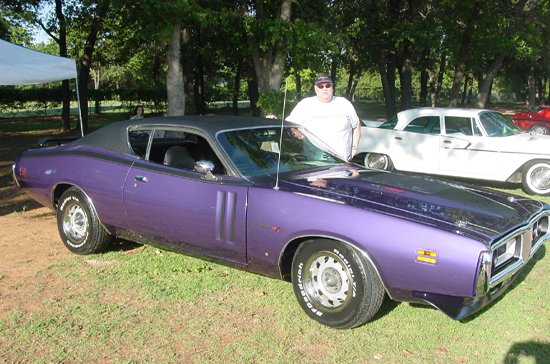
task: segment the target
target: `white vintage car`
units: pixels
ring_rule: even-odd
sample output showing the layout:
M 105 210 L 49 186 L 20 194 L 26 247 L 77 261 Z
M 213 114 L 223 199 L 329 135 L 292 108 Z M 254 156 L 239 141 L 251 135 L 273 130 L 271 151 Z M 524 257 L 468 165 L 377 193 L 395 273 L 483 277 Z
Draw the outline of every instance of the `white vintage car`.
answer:
M 499 112 L 490 110 L 449 108 L 418 108 L 402 111 L 377 127 L 363 126 L 357 156 L 364 159 L 365 166 L 377 169 L 392 169 L 438 175 L 506 182 L 521 183 L 528 194 L 550 195 L 550 136 L 525 132 Z

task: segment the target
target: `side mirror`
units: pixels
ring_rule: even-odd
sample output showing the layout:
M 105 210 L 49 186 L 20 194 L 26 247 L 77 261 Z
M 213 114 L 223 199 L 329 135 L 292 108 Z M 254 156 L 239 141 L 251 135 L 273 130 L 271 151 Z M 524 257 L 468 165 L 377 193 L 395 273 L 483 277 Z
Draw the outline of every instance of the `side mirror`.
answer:
M 197 161 L 194 166 L 195 171 L 203 173 L 206 173 L 213 170 L 214 169 L 214 165 L 211 161 L 201 160 L 199 161 Z
M 219 178 L 212 174 L 212 170 L 213 170 L 215 166 L 214 165 L 211 161 L 201 160 L 196 162 L 194 166 L 194 170 L 201 173 L 205 173 L 206 175 L 201 178 L 208 180 L 215 181 L 219 180 L 217 179 Z

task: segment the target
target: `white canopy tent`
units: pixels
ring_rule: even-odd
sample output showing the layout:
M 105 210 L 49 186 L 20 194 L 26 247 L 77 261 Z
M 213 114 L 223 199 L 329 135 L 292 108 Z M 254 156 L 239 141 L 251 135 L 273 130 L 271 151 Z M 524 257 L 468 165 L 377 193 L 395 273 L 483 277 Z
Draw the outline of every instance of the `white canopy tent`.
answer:
M 38 84 L 74 78 L 77 82 L 77 72 L 76 63 L 74 59 L 57 56 L 37 51 L 14 44 L 0 39 L 0 85 L 21 85 Z M 76 87 L 79 110 L 79 120 L 82 120 L 80 113 L 80 105 L 77 85 Z

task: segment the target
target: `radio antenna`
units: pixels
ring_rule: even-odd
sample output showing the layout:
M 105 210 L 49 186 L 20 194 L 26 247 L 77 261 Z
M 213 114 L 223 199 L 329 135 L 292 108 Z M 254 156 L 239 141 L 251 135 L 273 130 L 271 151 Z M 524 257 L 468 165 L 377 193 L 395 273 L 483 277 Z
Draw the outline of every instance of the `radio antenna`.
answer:
M 284 102 L 283 103 L 281 127 L 280 137 L 278 157 L 277 167 L 276 178 L 276 183 L 273 189 L 275 190 L 279 190 L 279 179 L 280 163 L 282 146 L 283 130 L 285 116 L 286 100 L 287 96 L 288 76 L 285 82 Z

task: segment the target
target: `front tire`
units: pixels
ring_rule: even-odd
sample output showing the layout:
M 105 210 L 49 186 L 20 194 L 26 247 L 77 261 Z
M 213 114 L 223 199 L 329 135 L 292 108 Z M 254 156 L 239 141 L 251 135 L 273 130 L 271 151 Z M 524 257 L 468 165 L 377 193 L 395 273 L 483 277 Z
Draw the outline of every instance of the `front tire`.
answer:
M 91 204 L 83 193 L 78 189 L 73 187 L 64 192 L 59 201 L 57 212 L 57 223 L 60 236 L 65 246 L 72 252 L 81 255 L 87 255 L 101 252 L 110 244 L 112 237 L 101 224 Z
M 366 259 L 355 248 L 343 243 L 326 239 L 318 239 L 301 244 L 297 250 L 292 263 L 292 281 L 294 292 L 302 308 L 308 316 L 325 325 L 338 329 L 347 329 L 356 327 L 368 321 L 378 312 L 384 297 L 384 288 L 372 264 Z
M 538 161 L 534 161 L 527 164 L 524 168 L 522 174 L 522 184 L 526 192 L 530 194 L 543 196 L 550 195 L 550 164 L 547 162 Z
M 364 165 L 369 168 L 373 169 L 386 170 L 390 170 L 393 168 L 392 163 L 389 156 L 383 154 L 373 153 L 367 153 L 364 160 Z

